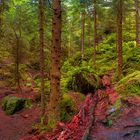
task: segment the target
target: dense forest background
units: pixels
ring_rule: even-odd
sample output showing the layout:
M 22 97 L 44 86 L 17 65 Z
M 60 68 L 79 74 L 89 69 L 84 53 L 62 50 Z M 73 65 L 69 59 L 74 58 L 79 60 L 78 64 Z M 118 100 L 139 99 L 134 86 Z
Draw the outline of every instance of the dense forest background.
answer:
M 41 98 L 41 105 L 43 120 L 47 117 L 46 108 L 50 107 L 49 110 L 51 112 L 48 117 L 50 127 L 54 127 L 58 121 L 68 121 L 75 113 L 77 111 L 74 105 L 75 103 L 71 97 L 70 92 L 77 92 L 79 100 L 83 100 L 88 93 L 93 93 L 97 90 L 102 87 L 101 82 L 102 77 L 105 75 L 111 74 L 111 82 L 115 87 L 116 91 L 123 97 L 127 95 L 132 96 L 140 97 L 140 43 L 139 39 L 140 33 L 140 13 L 140 0 L 60 0 L 52 1 L 54 0 L 1 0 L 0 3 L 0 87 L 10 87 L 18 93 L 23 93 L 26 88 L 36 91 Z

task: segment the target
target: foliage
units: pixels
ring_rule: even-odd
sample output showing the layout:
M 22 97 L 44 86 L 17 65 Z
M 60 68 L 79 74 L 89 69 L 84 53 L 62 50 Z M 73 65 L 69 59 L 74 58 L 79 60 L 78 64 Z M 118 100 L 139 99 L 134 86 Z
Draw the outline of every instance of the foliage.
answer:
M 81 69 L 76 69 L 74 70 L 72 75 L 69 79 L 67 84 L 67 88 L 70 90 L 73 90 L 77 92 L 77 91 L 83 93 L 87 94 L 86 93 L 94 92 L 94 91 L 98 85 L 98 81 L 97 76 L 93 73 L 89 72 L 87 69 L 83 69 L 79 68 Z
M 61 84 L 63 88 L 64 89 L 68 89 L 64 91 L 71 90 L 72 90 L 83 93 L 93 92 L 98 86 L 98 77 L 95 73 L 95 72 L 91 66 L 86 64 L 88 63 L 85 61 L 81 62 L 81 63 L 80 65 L 78 60 L 77 62 L 78 62 L 77 66 L 74 67 L 70 64 L 74 62 L 75 61 L 68 62 L 70 61 L 66 61 L 66 64 L 65 62 L 62 68 L 63 72 L 63 76 L 61 80 Z
M 41 84 L 40 79 L 37 75 L 34 80 L 36 87 L 34 88 L 38 91 L 40 91 L 40 82 Z M 48 79 L 46 77 L 45 80 L 45 86 L 44 84 L 45 88 L 45 92 L 48 93 L 49 93 L 50 85 L 50 83 Z
M 116 88 L 118 92 L 119 93 L 123 96 L 125 95 L 140 96 L 140 71 L 136 71 L 128 75 L 119 81 L 119 83 L 118 83 Z
M 66 60 L 62 66 L 62 77 L 61 81 L 62 85 L 62 89 L 64 89 L 64 91 L 68 91 L 63 87 L 66 87 L 67 82 L 69 81 L 70 77 L 72 77 L 72 72 L 73 74 L 77 71 L 79 71 L 85 68 L 89 70 L 92 70 L 97 75 L 101 75 L 106 73 L 110 70 L 114 70 L 115 74 L 114 80 L 117 80 L 117 52 L 115 42 L 115 34 L 110 34 L 102 43 L 98 44 L 97 49 L 97 67 L 95 71 L 93 68 L 93 63 L 92 56 L 93 48 L 86 48 L 85 50 L 85 54 L 83 59 L 81 58 L 81 54 L 80 52 L 74 53 L 76 54 Z M 135 48 L 135 42 L 133 41 L 129 41 L 127 42 L 123 42 L 123 64 L 124 62 L 123 70 L 123 74 L 126 75 L 135 71 L 136 70 L 140 70 L 140 64 L 139 66 L 140 60 L 140 48 Z
M 55 116 L 53 114 L 49 114 L 48 119 L 50 121 L 48 121 L 46 129 L 49 129 L 47 130 L 51 129 L 50 130 L 52 129 L 56 127 L 57 122 Z
M 139 66 L 140 62 L 140 48 L 138 48 L 130 47 L 133 45 L 129 42 L 125 45 L 130 45 L 130 46 L 123 48 L 125 49 L 124 52 L 124 66 L 123 70 L 124 68 L 124 72 L 125 76 L 127 74 L 129 74 L 135 71 L 136 70 L 140 70 L 140 64 Z
M 2 104 L 3 109 L 7 115 L 12 115 L 18 111 L 19 111 L 24 108 L 28 108 L 31 107 L 32 101 L 31 103 L 31 99 L 19 98 L 12 96 L 8 96 L 4 98 Z
M 113 33 L 109 35 L 104 39 L 103 43 L 105 44 L 112 45 L 115 43 L 116 39 L 116 35 Z

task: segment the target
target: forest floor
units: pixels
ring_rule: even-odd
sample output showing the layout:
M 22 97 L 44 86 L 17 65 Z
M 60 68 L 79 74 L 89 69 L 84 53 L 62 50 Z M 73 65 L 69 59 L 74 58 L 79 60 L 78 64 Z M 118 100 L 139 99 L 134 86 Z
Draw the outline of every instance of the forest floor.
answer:
M 40 112 L 39 108 L 35 102 L 33 102 L 33 106 L 31 108 L 25 109 L 24 109 L 13 115 L 9 116 L 5 115 L 4 110 L 3 112 L 1 105 L 0 108 L 0 140 L 19 140 L 19 138 L 26 135 L 31 131 L 32 131 L 32 125 L 37 122 L 40 116 Z M 35 92 L 28 89 L 24 89 L 23 92 L 23 94 L 16 94 L 16 92 L 8 87 L 0 87 L 0 105 L 1 103 L 3 98 L 8 95 L 24 97 L 33 99 L 34 100 L 36 94 Z
M 126 97 L 121 100 L 121 106 L 117 109 L 111 106 L 120 99 L 119 95 L 116 92 L 113 85 L 111 85 L 110 80 L 110 76 L 106 75 L 102 78 L 102 83 L 103 87 L 101 89 L 97 90 L 95 94 L 89 94 L 86 98 L 79 111 L 69 122 L 65 124 L 61 122 L 56 127 L 51 134 L 47 132 L 43 134 L 38 135 L 34 135 L 20 139 L 23 140 L 140 140 L 140 101 L 138 98 L 130 96 Z
M 35 135 L 32 132 L 32 125 L 37 122 L 40 115 L 39 107 L 34 103 L 32 108 L 23 110 L 14 115 L 10 116 L 6 116 L 0 106 L 0 140 L 140 140 L 140 101 L 138 98 L 130 96 L 126 97 L 121 100 L 121 106 L 118 110 L 112 105 L 117 101 L 119 101 L 119 96 L 116 92 L 114 86 L 110 82 L 111 77 L 109 75 L 105 75 L 102 79 L 101 88 L 97 90 L 94 94 L 88 94 L 85 100 L 81 106 L 77 114 L 68 122 L 66 124 L 62 122 L 59 123 L 52 133 L 47 132 L 43 134 Z M 14 96 L 19 96 L 18 94 L 8 88 L 0 87 L 0 102 L 3 97 L 9 94 L 16 95 Z M 34 101 L 34 95 L 37 94 L 32 91 L 24 91 L 25 93 L 20 96 L 28 97 L 32 98 Z M 31 134 L 28 133 L 31 132 Z

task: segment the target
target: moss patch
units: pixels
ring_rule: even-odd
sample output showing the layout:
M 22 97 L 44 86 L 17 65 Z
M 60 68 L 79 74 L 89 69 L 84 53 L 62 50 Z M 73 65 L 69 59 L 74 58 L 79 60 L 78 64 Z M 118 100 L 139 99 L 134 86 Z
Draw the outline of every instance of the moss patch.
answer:
M 31 107 L 32 102 L 31 99 L 19 98 L 12 96 L 8 96 L 4 98 L 2 103 L 2 107 L 6 114 L 8 115 L 12 115 L 18 111 L 22 110 L 20 109 Z
M 75 102 L 69 94 L 64 94 L 60 104 L 60 111 L 61 109 L 60 113 L 60 117 L 62 121 L 66 121 L 70 119 L 75 113 L 77 109 L 76 108 L 76 103 Z
M 137 71 L 133 72 L 134 73 L 128 75 L 122 79 L 121 79 L 117 85 L 117 92 L 121 94 L 122 96 L 124 95 L 139 96 L 140 96 L 140 71 Z
M 67 87 L 69 90 L 73 90 L 73 91 L 82 93 L 86 94 L 89 93 L 94 92 L 95 88 L 96 89 L 98 85 L 98 78 L 94 72 L 91 72 L 87 69 L 82 68 L 84 69 L 82 69 L 78 68 L 80 69 L 75 69 L 70 77 L 67 82 Z

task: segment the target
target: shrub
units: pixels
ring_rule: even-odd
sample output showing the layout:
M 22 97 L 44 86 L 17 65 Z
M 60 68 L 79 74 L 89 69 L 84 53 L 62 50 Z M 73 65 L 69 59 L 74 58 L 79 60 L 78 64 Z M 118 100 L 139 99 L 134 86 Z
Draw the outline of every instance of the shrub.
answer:
M 113 32 L 111 35 L 107 36 L 107 38 L 102 42 L 105 44 L 109 44 L 110 45 L 114 44 L 116 39 L 116 36 Z

